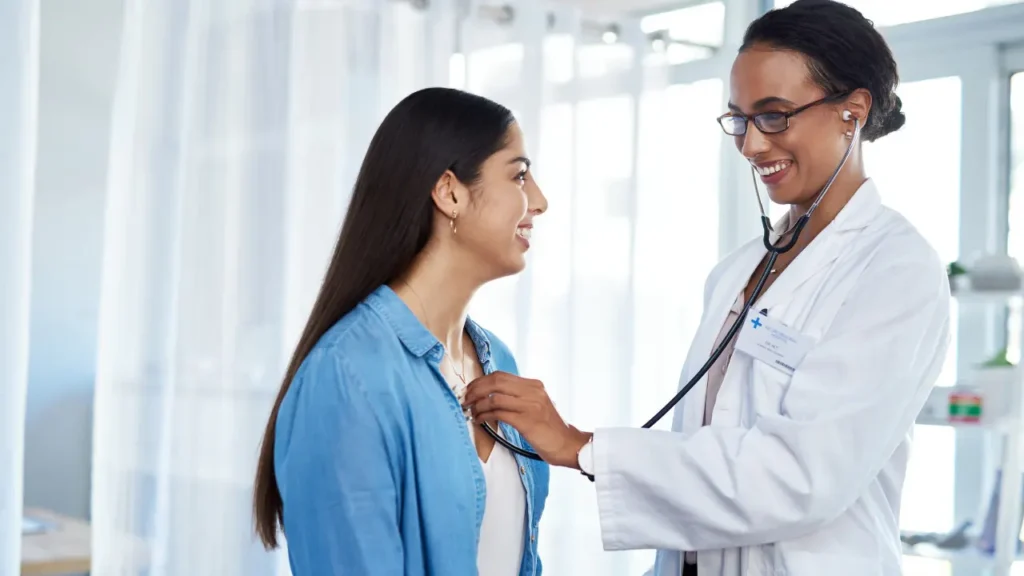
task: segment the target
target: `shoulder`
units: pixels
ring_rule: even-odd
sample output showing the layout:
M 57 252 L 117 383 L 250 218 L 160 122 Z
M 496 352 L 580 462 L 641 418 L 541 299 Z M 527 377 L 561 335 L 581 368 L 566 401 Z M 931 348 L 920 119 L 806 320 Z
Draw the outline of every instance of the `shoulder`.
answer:
M 302 361 L 291 382 L 282 405 L 282 417 L 286 412 L 303 413 L 335 412 L 371 406 L 378 418 L 383 418 L 387 411 L 383 410 L 381 400 L 396 398 L 396 378 L 385 377 L 391 372 L 381 370 L 382 366 L 398 366 L 405 351 L 394 331 L 367 306 L 360 304 L 332 326 L 316 343 Z
M 920 325 L 948 328 L 951 295 L 944 265 L 935 249 L 912 224 L 896 211 L 885 208 L 872 223 L 849 240 L 853 248 L 836 265 L 832 273 L 833 281 L 828 293 L 842 300 L 842 308 L 836 321 L 838 326 L 855 327 L 883 323 L 888 326 L 904 325 L 916 329 Z
M 343 376 L 357 379 L 361 377 L 379 373 L 381 365 L 387 365 L 405 354 L 401 341 L 391 326 L 370 307 L 363 303 L 348 313 L 325 333 L 316 344 L 300 369 L 300 374 L 327 369 L 335 369 Z
M 889 283 L 911 281 L 910 284 L 928 284 L 948 287 L 945 266 L 935 249 L 913 224 L 898 212 L 886 207 L 881 212 L 876 222 L 867 228 L 861 238 L 857 240 L 861 246 L 862 253 L 860 257 L 866 260 L 865 275 L 872 281 Z

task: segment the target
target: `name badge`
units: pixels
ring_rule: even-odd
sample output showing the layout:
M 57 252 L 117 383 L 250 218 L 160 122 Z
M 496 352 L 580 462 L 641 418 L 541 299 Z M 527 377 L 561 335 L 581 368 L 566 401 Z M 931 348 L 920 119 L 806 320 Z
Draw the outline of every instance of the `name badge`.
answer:
M 800 364 L 814 343 L 813 339 L 763 314 L 749 314 L 737 339 L 735 349 L 751 356 L 787 374 L 792 374 Z

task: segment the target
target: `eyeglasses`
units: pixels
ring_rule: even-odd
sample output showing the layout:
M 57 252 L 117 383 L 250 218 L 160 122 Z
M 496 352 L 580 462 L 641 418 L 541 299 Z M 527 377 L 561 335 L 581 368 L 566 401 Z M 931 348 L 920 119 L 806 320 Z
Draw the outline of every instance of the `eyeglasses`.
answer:
M 752 121 L 759 131 L 765 134 L 775 134 L 780 133 L 788 129 L 790 125 L 790 118 L 808 109 L 821 104 L 838 100 L 846 97 L 850 92 L 843 92 L 825 97 L 787 112 L 765 112 L 749 116 L 731 112 L 720 116 L 717 120 L 726 134 L 732 136 L 742 136 L 746 134 L 748 124 Z

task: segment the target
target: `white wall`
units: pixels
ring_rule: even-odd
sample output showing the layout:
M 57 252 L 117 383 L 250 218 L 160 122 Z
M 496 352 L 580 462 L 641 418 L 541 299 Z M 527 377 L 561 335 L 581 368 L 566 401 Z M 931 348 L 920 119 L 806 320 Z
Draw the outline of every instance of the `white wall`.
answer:
M 38 163 L 34 231 L 29 383 L 25 455 L 25 505 L 38 506 L 81 517 L 88 516 L 91 459 L 92 405 L 102 246 L 102 232 L 111 101 L 117 64 L 122 0 L 44 0 L 41 5 Z

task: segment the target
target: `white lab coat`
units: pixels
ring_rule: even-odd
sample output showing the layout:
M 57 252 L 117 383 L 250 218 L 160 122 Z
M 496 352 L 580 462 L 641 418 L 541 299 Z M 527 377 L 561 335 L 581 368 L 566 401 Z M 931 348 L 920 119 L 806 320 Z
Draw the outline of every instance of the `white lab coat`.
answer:
M 871 180 L 863 185 L 834 221 L 796 258 L 754 306 L 817 341 L 791 377 L 739 351 L 734 354 L 716 401 L 710 426 L 702 427 L 706 379 L 694 387 L 674 413 L 673 432 L 630 428 L 597 429 L 592 445 L 603 544 L 606 550 L 659 549 L 651 576 L 679 576 L 683 551 L 698 551 L 698 576 L 896 576 L 900 574 L 899 505 L 910 450 L 912 426 L 941 370 L 950 338 L 949 287 L 943 264 L 923 237 L 899 214 L 883 205 Z M 706 283 L 703 317 L 682 370 L 681 383 L 687 382 L 708 357 L 731 305 L 766 252 L 759 237 L 727 257 L 712 271 Z

